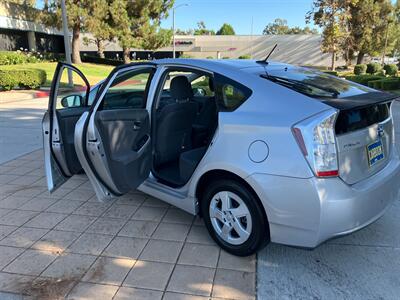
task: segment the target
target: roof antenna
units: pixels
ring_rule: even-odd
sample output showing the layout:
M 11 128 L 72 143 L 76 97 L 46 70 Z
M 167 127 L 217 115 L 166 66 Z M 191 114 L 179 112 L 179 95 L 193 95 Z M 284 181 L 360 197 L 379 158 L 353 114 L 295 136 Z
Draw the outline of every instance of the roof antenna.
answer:
M 268 60 L 271 55 L 275 50 L 278 45 L 279 44 L 275 44 L 274 46 L 267 56 L 264 60 L 260 60 L 256 62 L 259 63 L 268 64 Z

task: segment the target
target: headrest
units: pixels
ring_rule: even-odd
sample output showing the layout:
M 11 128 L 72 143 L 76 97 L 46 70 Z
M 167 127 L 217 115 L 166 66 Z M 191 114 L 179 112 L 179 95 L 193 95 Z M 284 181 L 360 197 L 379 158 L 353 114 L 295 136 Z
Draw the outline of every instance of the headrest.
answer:
M 177 76 L 172 79 L 170 86 L 170 93 L 173 99 L 180 101 L 189 99 L 193 98 L 193 91 L 191 85 L 188 80 L 186 76 Z
M 209 78 L 209 87 L 212 92 L 214 92 L 214 83 L 212 78 Z

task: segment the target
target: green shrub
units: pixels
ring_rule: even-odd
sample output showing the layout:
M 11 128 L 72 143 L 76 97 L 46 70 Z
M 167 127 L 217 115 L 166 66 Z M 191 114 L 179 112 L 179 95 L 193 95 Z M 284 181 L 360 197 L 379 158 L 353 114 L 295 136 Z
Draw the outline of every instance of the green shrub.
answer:
M 10 90 L 16 87 L 26 88 L 33 89 L 39 87 L 46 82 L 46 71 L 39 69 L 15 70 L 0 70 L 0 89 L 6 90 Z
M 324 71 L 324 73 L 335 76 L 338 76 L 340 74 L 336 71 Z
M 368 83 L 368 87 L 375 89 L 381 89 L 382 87 L 382 80 L 372 80 L 374 81 L 369 81 Z
M 237 58 L 239 59 L 251 59 L 251 56 L 249 55 L 242 55 Z
M 0 65 L 10 65 L 21 64 L 27 62 L 27 56 L 23 53 L 19 51 L 12 52 L 10 51 L 0 51 Z
M 359 64 L 354 67 L 354 74 L 357 75 L 362 75 L 366 74 L 367 69 L 367 65 L 363 64 Z
M 382 79 L 381 85 L 381 89 L 384 90 L 395 90 L 400 89 L 400 80 L 397 78 L 388 78 L 383 80 Z
M 227 56 L 223 56 L 225 57 L 222 57 L 222 59 L 229 59 L 231 58 Z
M 346 76 L 345 79 L 361 84 L 368 86 L 368 82 L 370 81 L 379 80 L 384 78 L 384 76 L 374 75 L 353 75 L 351 76 Z
M 387 75 L 392 76 L 396 76 L 398 71 L 398 68 L 396 64 L 388 64 L 386 65 L 385 65 L 383 69 L 385 70 L 386 74 Z
M 366 73 L 371 74 L 375 74 L 381 71 L 382 69 L 382 68 L 381 64 L 377 63 L 369 63 L 368 65 L 367 63 L 367 68 Z
M 207 56 L 206 59 L 214 59 L 214 57 L 212 56 Z

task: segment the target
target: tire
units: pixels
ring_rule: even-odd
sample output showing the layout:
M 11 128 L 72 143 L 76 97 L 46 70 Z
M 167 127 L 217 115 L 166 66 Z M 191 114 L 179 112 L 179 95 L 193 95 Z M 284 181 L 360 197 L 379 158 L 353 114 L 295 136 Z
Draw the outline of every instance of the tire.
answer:
M 201 199 L 201 212 L 210 235 L 219 246 L 231 254 L 238 256 L 249 256 L 269 243 L 270 239 L 268 221 L 263 212 L 264 211 L 257 197 L 243 184 L 237 181 L 227 179 L 213 182 L 205 189 Z

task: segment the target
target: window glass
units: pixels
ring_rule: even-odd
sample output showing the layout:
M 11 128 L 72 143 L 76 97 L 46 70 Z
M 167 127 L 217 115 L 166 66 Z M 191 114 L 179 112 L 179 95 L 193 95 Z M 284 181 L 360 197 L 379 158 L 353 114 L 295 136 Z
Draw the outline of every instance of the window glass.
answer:
M 191 82 L 192 87 L 194 91 L 195 96 L 204 96 L 213 97 L 214 95 L 214 90 L 210 89 L 212 88 L 212 83 L 210 86 L 210 76 L 203 75 L 195 79 Z
M 86 92 L 88 88 L 80 75 L 74 71 L 65 67 L 62 71 L 58 84 L 56 104 L 56 109 L 61 109 L 77 107 L 85 106 L 85 100 Z
M 146 107 L 147 91 L 150 81 L 149 81 L 153 72 L 152 68 L 147 69 L 133 70 L 119 74 L 112 83 L 105 95 L 102 103 L 103 109 L 142 108 Z
M 268 70 L 268 77 L 263 72 L 262 77 L 270 80 L 294 90 L 312 97 L 335 98 L 341 98 L 353 96 L 369 92 L 371 90 L 366 87 L 361 86 L 350 81 L 341 79 L 334 76 L 331 76 L 325 73 L 310 69 L 294 67 L 295 68 L 285 68 Z
M 250 89 L 243 85 L 235 81 L 221 75 L 216 74 L 215 78 L 217 87 L 216 91 L 217 95 L 217 99 L 219 106 L 220 110 L 225 111 L 232 111 L 236 109 L 248 99 L 252 93 Z
M 170 70 L 164 80 L 162 91 L 159 100 L 158 109 L 162 109 L 166 105 L 171 104 L 176 102 L 171 96 L 170 89 L 172 80 L 176 77 L 181 76 L 185 76 L 188 80 L 190 84 L 193 91 L 193 101 L 198 102 L 200 107 L 202 106 L 207 99 L 207 97 L 214 97 L 214 93 L 213 86 L 210 82 L 212 80 L 210 76 L 203 73 L 199 73 L 188 71 L 182 71 Z
M 88 105 L 90 106 L 92 105 L 94 101 L 96 96 L 99 89 L 102 85 L 102 83 L 100 83 L 98 84 L 93 87 L 92 88 L 89 94 Z

